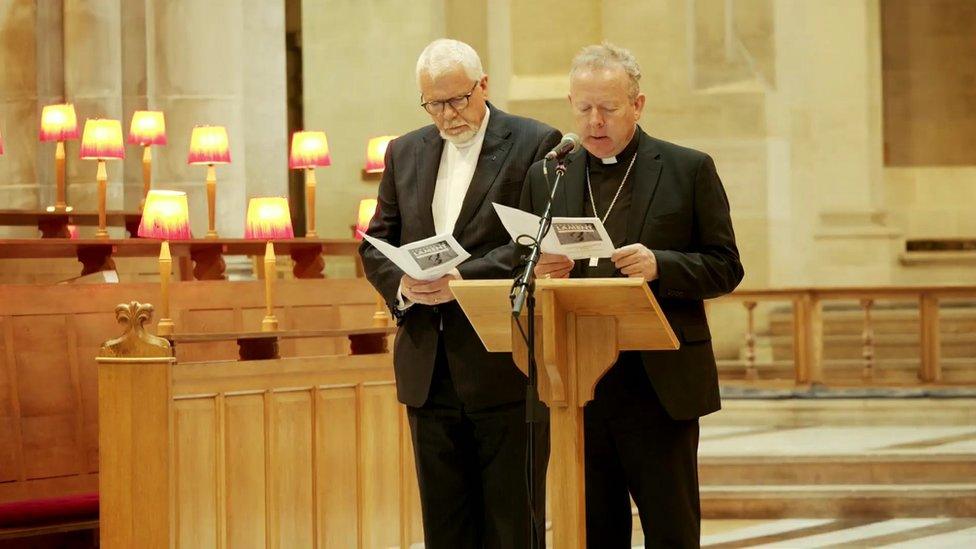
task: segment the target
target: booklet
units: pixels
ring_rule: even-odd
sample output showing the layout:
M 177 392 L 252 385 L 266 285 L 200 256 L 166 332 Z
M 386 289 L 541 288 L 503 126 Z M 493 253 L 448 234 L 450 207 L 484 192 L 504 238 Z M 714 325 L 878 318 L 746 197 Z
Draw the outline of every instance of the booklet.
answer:
M 575 260 L 589 258 L 609 258 L 613 253 L 615 248 L 602 222 L 597 217 L 553 217 L 550 229 L 544 237 L 540 247 L 543 253 L 561 254 Z M 526 235 L 533 239 L 537 233 L 541 218 L 533 214 L 497 203 L 492 203 L 503 225 L 514 240 L 518 241 L 520 236 Z
M 396 247 L 382 240 L 370 236 L 360 232 L 364 239 L 371 244 L 393 262 L 410 277 L 420 280 L 434 280 L 446 274 L 471 256 L 456 240 L 451 234 L 438 235 Z

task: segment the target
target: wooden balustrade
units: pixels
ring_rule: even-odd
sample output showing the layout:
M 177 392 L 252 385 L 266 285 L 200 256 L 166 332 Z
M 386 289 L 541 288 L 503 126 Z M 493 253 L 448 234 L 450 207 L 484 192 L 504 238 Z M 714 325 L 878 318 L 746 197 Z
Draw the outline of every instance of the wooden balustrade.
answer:
M 862 347 L 862 377 L 866 382 L 875 379 L 877 374 L 876 341 L 872 311 L 878 300 L 917 302 L 919 309 L 920 348 L 920 365 L 917 377 L 922 383 L 937 383 L 943 380 L 940 358 L 940 302 L 947 299 L 976 298 L 976 286 L 903 286 L 895 287 L 796 288 L 756 290 L 740 290 L 709 303 L 741 303 L 747 314 L 746 348 L 745 355 L 746 379 L 757 380 L 756 356 L 755 307 L 760 302 L 787 302 L 793 306 L 793 360 L 796 384 L 824 384 L 824 330 L 823 307 L 827 301 L 858 301 L 863 312 Z
M 115 269 L 113 257 L 158 257 L 161 241 L 140 238 L 111 240 L 99 239 L 0 239 L 0 259 L 32 259 L 77 258 L 82 264 L 81 276 L 100 271 Z M 182 272 L 184 280 L 221 280 L 225 278 L 224 255 L 246 255 L 263 256 L 266 242 L 253 240 L 235 239 L 218 239 L 208 240 L 170 241 L 171 255 L 175 258 L 193 262 L 192 277 L 188 269 Z M 324 262 L 322 255 L 347 256 L 355 257 L 359 271 L 358 241 L 353 239 L 300 239 L 274 241 L 276 253 L 290 255 L 294 261 L 293 273 L 296 279 L 323 278 Z
M 44 210 L 35 210 L 5 209 L 0 211 L 0 226 L 36 226 L 41 233 L 41 238 L 48 239 L 69 238 L 69 225 L 80 226 L 97 226 L 99 222 L 99 215 L 97 211 L 86 211 L 56 212 Z M 106 226 L 124 226 L 131 236 L 135 236 L 141 217 L 141 212 L 135 211 L 108 211 L 106 215 Z

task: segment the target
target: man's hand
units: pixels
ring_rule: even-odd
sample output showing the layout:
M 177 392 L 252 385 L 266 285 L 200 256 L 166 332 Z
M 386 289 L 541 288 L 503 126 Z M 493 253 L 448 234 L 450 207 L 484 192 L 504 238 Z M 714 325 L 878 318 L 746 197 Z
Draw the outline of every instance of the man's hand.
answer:
M 619 248 L 615 250 L 611 257 L 615 267 L 628 277 L 642 277 L 647 281 L 651 281 L 658 278 L 658 269 L 655 255 L 647 248 L 643 244 L 637 243 Z
M 539 262 L 535 267 L 534 272 L 536 278 L 567 278 L 575 263 L 573 260 L 564 255 L 554 254 L 542 253 Z
M 425 305 L 439 305 L 455 299 L 449 287 L 449 281 L 462 279 L 457 269 L 451 271 L 438 279 L 430 281 L 418 280 L 404 274 L 401 279 L 401 290 L 404 297 L 412 302 Z

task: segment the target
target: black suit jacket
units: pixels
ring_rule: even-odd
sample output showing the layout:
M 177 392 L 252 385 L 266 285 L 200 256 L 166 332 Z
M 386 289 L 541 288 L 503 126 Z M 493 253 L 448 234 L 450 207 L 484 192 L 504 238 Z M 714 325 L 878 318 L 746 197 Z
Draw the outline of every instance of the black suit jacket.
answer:
M 417 408 L 425 403 L 429 391 L 439 339 L 443 338 L 450 372 L 459 396 L 468 409 L 485 408 L 524 399 L 526 379 L 507 353 L 488 353 L 458 304 L 451 302 L 437 306 L 415 304 L 402 313 L 396 307 L 398 288 L 403 272 L 365 241 L 360 249 L 366 277 L 381 294 L 395 316 L 399 325 L 394 346 L 394 363 L 399 401 Z M 527 169 L 560 141 L 561 135 L 555 129 L 533 120 L 508 114 L 489 104 L 491 112 L 478 162 L 452 234 L 472 256 L 457 268 L 464 279 L 509 278 L 513 268 L 513 248 L 507 245 L 511 241 L 490 203 L 496 202 L 514 207 L 518 205 Z M 391 141 L 386 153 L 384 174 L 379 187 L 377 212 L 369 226 L 368 234 L 398 246 L 435 235 L 432 204 L 444 142 L 435 126 L 431 124 Z
M 678 351 L 640 352 L 644 367 L 658 396 L 672 419 L 692 419 L 720 409 L 718 377 L 703 300 L 731 292 L 742 279 L 743 273 L 731 223 L 729 203 L 713 161 L 707 154 L 651 137 L 638 128 L 640 134 L 636 160 L 628 184 L 633 184 L 625 244 L 641 243 L 655 253 L 660 277 L 649 284 L 682 345 Z M 553 216 L 582 216 L 584 207 L 586 151 L 582 150 L 571 156 L 567 171 L 554 198 Z M 537 165 L 529 170 L 521 201 L 522 209 L 539 215 L 543 213 L 550 193 Z M 578 275 L 586 266 L 578 261 L 572 276 Z

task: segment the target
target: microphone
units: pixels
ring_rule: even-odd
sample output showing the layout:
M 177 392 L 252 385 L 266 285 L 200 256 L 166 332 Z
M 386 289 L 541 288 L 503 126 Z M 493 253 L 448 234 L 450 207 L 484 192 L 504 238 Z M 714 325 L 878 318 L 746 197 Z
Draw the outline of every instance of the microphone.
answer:
M 580 139 L 575 133 L 568 133 L 563 136 L 561 141 L 549 152 L 545 156 L 545 160 L 561 160 L 567 156 L 579 150 L 581 144 Z

